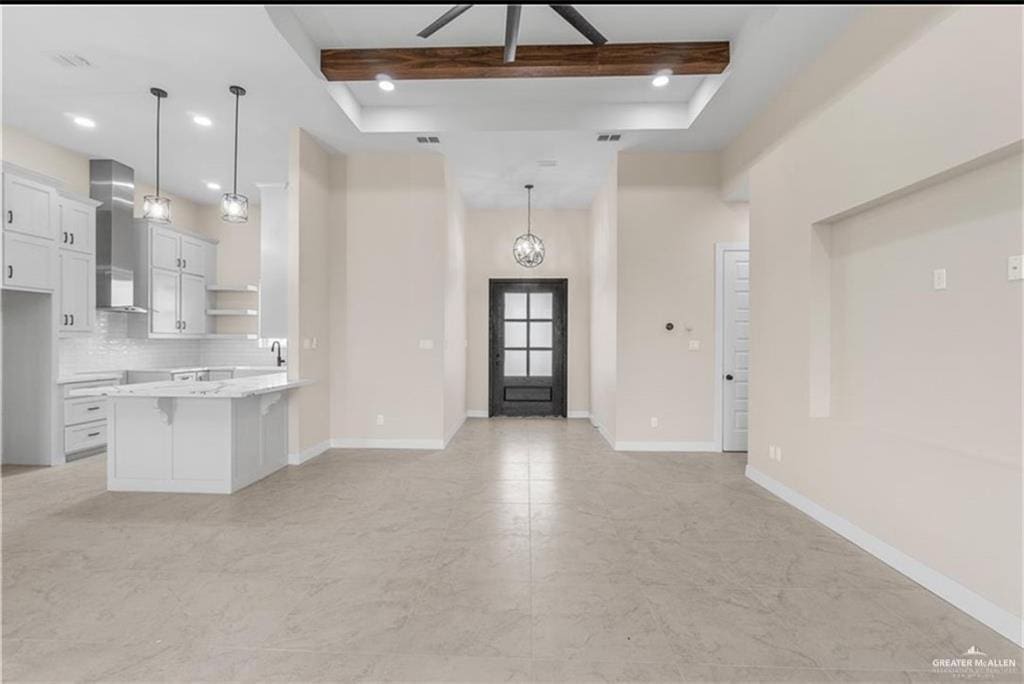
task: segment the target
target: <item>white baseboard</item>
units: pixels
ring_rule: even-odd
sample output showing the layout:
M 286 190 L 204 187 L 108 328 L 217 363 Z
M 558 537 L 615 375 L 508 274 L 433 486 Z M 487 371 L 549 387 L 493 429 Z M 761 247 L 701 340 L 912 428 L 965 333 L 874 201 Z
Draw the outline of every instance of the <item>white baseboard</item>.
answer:
M 973 591 L 913 558 L 767 475 L 748 465 L 746 469 L 746 476 L 751 480 L 860 547 L 912 580 L 1019 645 L 1024 645 L 1024 623 L 1022 617 L 1014 615 L 991 602 Z
M 567 413 L 567 419 L 589 419 L 590 415 L 589 411 L 585 410 L 569 410 Z
M 589 417 L 590 424 L 597 429 L 599 433 L 614 450 L 614 441 L 607 432 L 602 424 L 597 421 L 595 417 L 591 414 Z
M 462 416 L 456 425 L 449 432 L 444 439 L 444 447 L 441 448 L 446 447 L 451 440 L 457 433 L 465 423 L 467 416 Z
M 326 440 L 307 448 L 298 453 L 289 453 L 288 460 L 289 465 L 299 465 L 323 453 L 331 448 L 332 444 L 331 440 Z
M 336 438 L 331 441 L 331 448 L 348 449 L 396 449 L 427 450 L 439 450 L 444 448 L 444 440 L 440 439 L 383 439 L 361 438 Z
M 489 417 L 489 412 L 486 410 L 467 410 L 466 414 L 467 418 L 485 418 Z
M 614 444 L 615 451 L 684 452 L 715 452 L 719 451 L 715 442 L 684 442 L 662 441 L 619 441 Z

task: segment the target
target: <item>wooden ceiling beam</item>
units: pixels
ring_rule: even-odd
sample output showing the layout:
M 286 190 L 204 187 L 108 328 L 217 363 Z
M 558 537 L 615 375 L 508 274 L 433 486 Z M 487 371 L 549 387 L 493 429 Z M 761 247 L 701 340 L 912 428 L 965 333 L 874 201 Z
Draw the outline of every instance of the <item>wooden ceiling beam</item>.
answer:
M 358 81 L 373 80 L 382 73 L 396 80 L 614 76 L 645 76 L 666 68 L 678 75 L 704 75 L 721 73 L 729 64 L 730 54 L 728 41 L 710 42 L 640 43 L 593 45 L 519 45 L 513 63 L 504 63 L 504 47 L 456 47 L 357 49 L 325 49 L 321 51 L 321 71 L 329 81 Z

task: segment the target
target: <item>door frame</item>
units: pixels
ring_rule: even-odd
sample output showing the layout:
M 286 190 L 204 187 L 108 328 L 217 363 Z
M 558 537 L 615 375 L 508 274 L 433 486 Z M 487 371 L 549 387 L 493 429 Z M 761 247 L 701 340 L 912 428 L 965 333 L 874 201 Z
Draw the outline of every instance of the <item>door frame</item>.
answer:
M 725 340 L 724 335 L 724 261 L 725 253 L 729 251 L 745 251 L 749 253 L 749 242 L 715 242 L 715 339 L 714 362 L 715 381 L 714 388 L 714 434 L 713 441 L 718 452 L 724 452 L 724 361 L 723 348 Z
M 569 278 L 489 278 L 488 283 L 487 314 L 488 328 L 488 418 L 496 416 L 492 389 L 495 384 L 497 371 L 493 359 L 498 349 L 495 345 L 495 340 L 492 331 L 492 316 L 491 305 L 494 299 L 493 295 L 495 286 L 514 284 L 534 284 L 538 285 L 551 284 L 558 285 L 565 292 L 564 309 L 564 326 L 563 337 L 565 342 L 560 357 L 564 375 L 560 406 L 555 408 L 561 410 L 554 415 L 558 417 L 567 418 L 569 368 L 568 363 L 569 298 L 568 293 Z

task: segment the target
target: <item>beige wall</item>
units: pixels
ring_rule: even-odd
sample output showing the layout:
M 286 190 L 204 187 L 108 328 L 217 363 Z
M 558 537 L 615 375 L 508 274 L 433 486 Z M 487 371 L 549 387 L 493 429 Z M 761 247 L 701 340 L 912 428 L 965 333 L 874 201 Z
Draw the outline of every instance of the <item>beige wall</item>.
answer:
M 590 306 L 591 310 L 590 343 L 590 421 L 600 429 L 609 443 L 615 444 L 616 417 L 618 268 L 617 255 L 618 182 L 617 161 L 612 163 L 606 179 L 595 197 L 588 216 L 591 240 Z
M 715 243 L 745 241 L 748 234 L 748 206 L 723 202 L 719 194 L 719 158 L 712 153 L 621 153 L 617 164 L 617 370 L 615 439 L 623 449 L 631 442 L 662 443 L 669 448 L 713 449 L 714 428 L 715 284 Z M 699 340 L 700 350 L 688 351 L 689 340 Z M 658 417 L 658 427 L 651 427 L 651 417 Z M 670 332 L 664 328 L 669 321 L 676 327 Z
M 445 164 L 445 177 L 447 200 L 447 220 L 445 240 L 446 266 L 444 290 L 445 303 L 444 312 L 445 327 L 443 347 L 444 351 L 444 435 L 446 440 L 450 439 L 462 424 L 466 416 L 467 308 L 465 230 L 466 214 L 462 197 L 454 182 L 450 166 Z
M 346 337 L 342 351 L 347 362 L 345 400 L 339 408 L 343 432 L 335 437 L 358 441 L 442 440 L 444 436 L 444 370 L 446 247 L 448 219 L 444 158 L 439 155 L 418 153 L 354 153 L 348 156 L 347 172 L 346 271 Z M 420 349 L 420 340 L 434 344 L 432 349 Z M 384 425 L 376 425 L 376 416 L 384 416 Z
M 331 362 L 330 277 L 330 234 L 336 227 L 337 217 L 331 216 L 330 153 L 303 129 L 293 129 L 290 138 L 288 204 L 289 259 L 288 296 L 288 376 L 313 380 L 315 384 L 293 391 L 289 406 L 289 452 L 294 456 L 319 449 L 330 440 L 330 370 Z
M 573 209 L 539 209 L 533 211 L 533 230 L 545 242 L 546 254 L 544 262 L 538 268 L 528 269 L 518 266 L 512 255 L 512 246 L 517 236 L 525 232 L 526 208 L 518 209 L 468 209 L 466 233 L 468 309 L 467 404 L 470 411 L 488 412 L 489 304 L 489 278 L 568 278 L 568 330 L 567 409 L 571 412 L 589 412 L 590 386 L 590 244 L 588 211 Z
M 1020 143 L 1022 136 L 1021 9 L 1017 7 L 959 7 L 888 62 L 798 128 L 754 165 L 751 172 L 752 284 L 750 466 L 948 579 L 929 587 L 1006 634 L 1021 637 L 1021 283 L 1006 281 L 1006 257 L 1021 253 Z M 949 290 L 932 291 L 932 268 L 948 268 Z M 768 444 L 782 447 L 782 462 L 768 459 Z
M 913 39 L 953 10 L 949 5 L 881 5 L 867 8 L 851 23 L 853 24 L 787 85 L 723 151 L 722 170 L 723 192 L 725 196 L 746 195 L 746 173 L 753 162 L 776 145 L 790 131 L 806 118 L 822 108 L 848 90 L 866 75 L 878 68 Z

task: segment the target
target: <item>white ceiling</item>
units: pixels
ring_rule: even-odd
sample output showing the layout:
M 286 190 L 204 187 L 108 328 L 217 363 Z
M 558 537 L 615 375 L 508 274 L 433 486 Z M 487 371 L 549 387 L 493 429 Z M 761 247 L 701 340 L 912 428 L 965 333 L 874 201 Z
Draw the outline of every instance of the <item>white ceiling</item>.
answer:
M 535 181 L 537 206 L 587 206 L 617 149 L 643 148 L 690 150 L 720 149 L 732 139 L 770 99 L 842 29 L 859 8 L 830 6 L 576 5 L 612 41 L 731 39 L 734 59 L 725 77 L 676 77 L 666 90 L 652 89 L 647 78 L 579 79 L 501 79 L 478 81 L 399 82 L 395 93 L 384 94 L 371 83 L 347 84 L 357 116 L 339 106 L 338 95 L 315 70 L 316 47 L 393 47 L 407 45 L 501 44 L 504 7 L 476 5 L 426 42 L 414 35 L 450 5 L 297 5 L 269 10 L 257 5 L 111 6 L 7 6 L 3 7 L 3 122 L 93 157 L 114 157 L 134 167 L 140 180 L 153 181 L 154 102 L 147 89 L 156 84 L 171 93 L 163 108 L 162 180 L 166 189 L 201 202 L 216 202 L 219 194 L 203 187 L 208 179 L 230 185 L 232 99 L 226 87 L 234 82 L 249 88 L 241 109 L 240 190 L 255 196 L 254 182 L 285 180 L 289 131 L 299 125 L 338 151 L 362 149 L 425 149 L 415 143 L 415 132 L 440 131 L 442 144 L 431 148 L 448 156 L 463 195 L 471 206 L 522 206 L 522 183 Z M 546 6 L 525 6 L 521 35 L 523 43 L 581 43 L 583 39 Z M 95 65 L 82 70 L 56 66 L 51 52 L 78 52 Z M 620 125 L 624 139 L 617 144 L 596 143 L 595 136 L 608 123 Z M 77 128 L 68 115 L 85 115 L 98 121 L 95 130 Z M 192 112 L 211 116 L 215 126 L 204 130 L 190 122 Z M 557 160 L 555 168 L 537 166 L 539 160 Z

